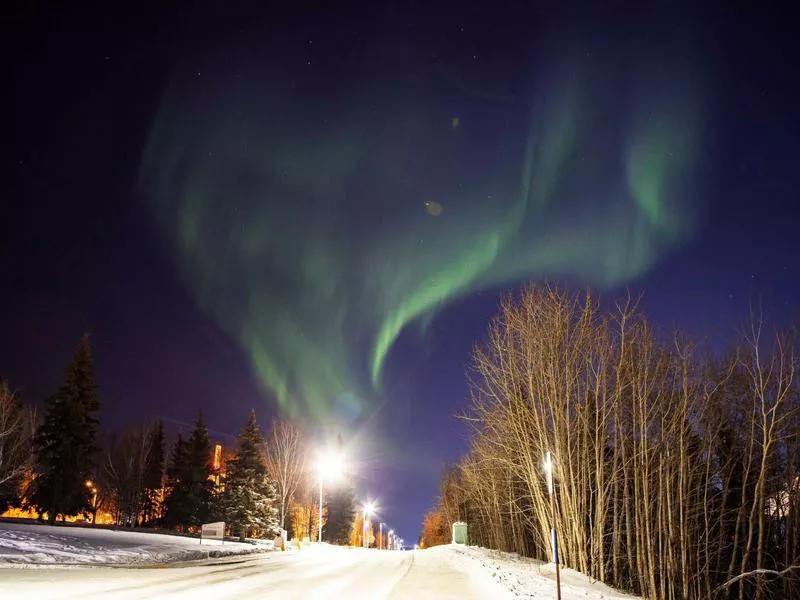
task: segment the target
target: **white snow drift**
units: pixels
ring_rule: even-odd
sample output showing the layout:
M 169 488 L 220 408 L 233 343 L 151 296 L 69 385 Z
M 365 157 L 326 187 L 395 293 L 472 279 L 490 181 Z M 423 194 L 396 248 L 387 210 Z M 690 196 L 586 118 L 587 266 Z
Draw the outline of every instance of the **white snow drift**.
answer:
M 163 534 L 77 527 L 51 526 L 34 524 L 0 523 L 0 565 L 7 566 L 70 564 L 77 565 L 118 564 L 156 564 L 175 561 L 192 560 L 224 555 L 248 553 L 265 549 L 265 547 L 244 543 L 204 540 L 201 546 L 199 539 Z
M 555 598 L 555 572 L 553 564 L 522 557 L 516 554 L 505 553 L 484 548 L 450 545 L 431 548 L 424 552 L 441 553 L 456 568 L 463 571 L 479 569 L 488 573 L 511 594 L 513 598 L 524 599 L 536 599 Z M 571 569 L 561 568 L 561 600 L 635 600 L 639 597 L 629 595 L 607 586 Z

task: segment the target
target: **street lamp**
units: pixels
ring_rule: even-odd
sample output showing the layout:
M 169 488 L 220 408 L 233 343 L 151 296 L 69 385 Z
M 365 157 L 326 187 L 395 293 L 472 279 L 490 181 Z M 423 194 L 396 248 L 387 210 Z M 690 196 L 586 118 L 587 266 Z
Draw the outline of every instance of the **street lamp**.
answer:
M 553 479 L 553 464 L 551 452 L 547 450 L 544 467 L 546 473 L 548 493 L 550 500 L 552 526 L 551 531 L 552 557 L 555 565 L 556 581 L 556 600 L 561 600 L 560 585 L 560 574 L 558 552 L 558 543 L 556 529 L 556 509 Z
M 85 483 L 86 487 L 92 492 L 92 524 L 95 524 L 97 508 L 97 489 L 91 480 L 86 480 Z
M 367 520 L 371 515 L 375 513 L 376 506 L 374 501 L 369 501 L 364 505 L 363 510 L 363 542 L 364 548 L 368 548 L 367 537 Z
M 323 481 L 326 477 L 330 480 L 334 480 L 340 478 L 342 474 L 344 461 L 342 455 L 337 452 L 329 452 L 324 455 L 320 455 L 317 462 L 317 466 L 319 478 L 319 517 L 318 542 L 322 543 L 322 523 L 323 501 Z

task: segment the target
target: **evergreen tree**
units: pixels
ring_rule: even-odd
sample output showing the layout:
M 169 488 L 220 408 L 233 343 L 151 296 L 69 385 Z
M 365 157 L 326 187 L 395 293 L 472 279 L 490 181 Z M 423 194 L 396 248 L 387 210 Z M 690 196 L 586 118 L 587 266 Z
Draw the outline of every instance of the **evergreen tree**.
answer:
M 144 479 L 145 497 L 144 518 L 145 522 L 150 523 L 160 514 L 161 489 L 163 484 L 164 466 L 164 445 L 163 422 L 159 421 L 152 428 L 150 432 L 150 446 L 146 460 Z
M 163 522 L 169 526 L 183 526 L 188 520 L 187 497 L 187 482 L 189 481 L 188 456 L 187 442 L 180 433 L 172 449 L 167 474 L 167 482 L 168 492 L 165 499 Z
M 330 491 L 327 495 L 327 517 L 323 529 L 323 540 L 335 544 L 348 545 L 357 510 L 357 503 L 355 490 L 349 486 L 344 485 Z
M 202 410 L 198 415 L 194 428 L 187 442 L 188 452 L 188 464 L 190 468 L 191 479 L 190 494 L 190 525 L 197 525 L 210 521 L 213 515 L 214 484 L 211 478 L 212 474 L 212 448 L 207 428 L 204 424 Z
M 213 483 L 210 478 L 211 474 L 211 447 L 208 431 L 204 424 L 202 412 L 199 412 L 194 429 L 185 442 L 180 435 L 174 449 L 168 475 L 170 491 L 165 503 L 165 522 L 170 525 L 196 526 L 209 521 L 212 515 Z
M 99 408 L 88 336 L 84 334 L 79 347 L 67 370 L 65 381 L 56 394 L 46 401 L 44 420 L 35 436 L 36 465 L 30 501 L 41 512 L 47 511 L 50 524 L 54 522 L 57 515 L 73 515 L 90 510 L 90 492 L 85 483 L 89 479 L 94 467 L 93 456 L 97 450 L 95 443 L 98 421 L 93 415 Z
M 247 421 L 239 436 L 236 457 L 227 463 L 226 471 L 225 488 L 220 499 L 221 511 L 227 524 L 244 538 L 250 528 L 258 528 L 261 533 L 269 535 L 278 532 L 279 524 L 275 488 L 268 475 L 264 456 L 262 452 L 263 439 L 257 424 L 255 412 L 251 411 Z

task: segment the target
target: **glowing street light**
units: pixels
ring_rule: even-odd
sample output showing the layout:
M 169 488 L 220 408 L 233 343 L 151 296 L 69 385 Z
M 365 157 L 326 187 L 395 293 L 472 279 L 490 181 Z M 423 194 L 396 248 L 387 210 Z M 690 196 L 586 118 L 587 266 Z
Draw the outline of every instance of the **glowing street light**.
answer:
M 547 450 L 544 465 L 546 476 L 548 492 L 550 498 L 552 526 L 551 531 L 552 557 L 555 565 L 556 579 L 556 599 L 561 600 L 560 585 L 560 574 L 558 552 L 558 543 L 556 529 L 556 510 L 553 480 L 553 462 L 551 452 Z
M 374 501 L 369 501 L 364 505 L 363 510 L 363 540 L 364 548 L 368 548 L 367 535 L 367 521 L 370 516 L 375 513 L 376 505 Z
M 94 484 L 91 480 L 86 480 L 85 485 L 89 490 L 92 494 L 92 524 L 94 524 L 96 519 L 97 507 L 97 489 Z
M 317 463 L 317 467 L 319 478 L 319 517 L 318 542 L 322 543 L 322 523 L 323 501 L 323 481 L 327 478 L 329 481 L 339 479 L 342 475 L 344 468 L 344 460 L 342 455 L 337 452 L 330 452 L 319 456 Z

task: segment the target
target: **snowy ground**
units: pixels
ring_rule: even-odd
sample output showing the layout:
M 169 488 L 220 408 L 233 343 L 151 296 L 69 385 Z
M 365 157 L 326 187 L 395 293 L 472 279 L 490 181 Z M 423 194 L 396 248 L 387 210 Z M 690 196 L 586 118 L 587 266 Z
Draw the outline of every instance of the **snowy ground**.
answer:
M 461 565 L 459 568 L 467 570 L 473 568 L 468 565 L 480 565 L 481 569 L 488 573 L 510 593 L 514 599 L 536 599 L 555 598 L 555 570 L 553 564 L 521 557 L 515 554 L 504 553 L 483 548 L 458 546 L 439 546 L 425 551 L 433 553 L 442 553 L 450 563 Z M 639 597 L 628 595 L 595 581 L 576 571 L 562 568 L 560 574 L 562 600 L 635 600 Z
M 0 597 L 4 599 L 79 599 L 126 600 L 150 598 L 205 599 L 275 596 L 282 599 L 423 600 L 429 599 L 478 600 L 555 599 L 554 577 L 551 565 L 474 547 L 444 546 L 418 551 L 387 551 L 344 548 L 317 544 L 294 552 L 274 552 L 199 560 L 146 567 L 141 566 L 162 559 L 195 558 L 198 540 L 143 533 L 89 530 L 31 525 L 10 527 L 0 524 L 0 556 L 49 561 L 59 566 L 32 569 L 0 568 Z M 627 596 L 572 571 L 562 571 L 562 600 L 634 600 Z M 252 545 L 227 543 L 202 550 L 252 550 Z
M 226 542 L 204 540 L 201 546 L 199 539 L 161 534 L 78 527 L 49 526 L 38 524 L 5 523 L 0 523 L 0 567 L 68 564 L 77 565 L 161 564 L 167 562 L 193 560 L 231 554 L 250 553 L 264 548 L 246 543 Z

